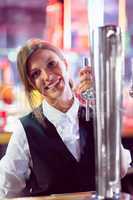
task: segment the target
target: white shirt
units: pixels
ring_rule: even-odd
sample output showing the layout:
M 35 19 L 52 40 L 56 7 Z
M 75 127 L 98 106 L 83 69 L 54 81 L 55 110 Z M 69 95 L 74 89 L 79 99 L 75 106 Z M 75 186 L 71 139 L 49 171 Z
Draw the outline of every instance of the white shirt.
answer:
M 7 149 L 6 154 L 0 161 L 0 198 L 4 198 L 6 197 L 8 198 L 15 197 L 24 189 L 26 185 L 25 181 L 30 175 L 30 171 L 29 166 L 32 166 L 32 162 L 27 139 L 26 134 L 22 125 L 19 119 L 16 119 L 12 125 L 12 130 L 13 134 L 12 135 Z M 79 135 L 78 118 L 76 118 L 79 106 L 78 100 L 76 99 L 75 98 L 74 103 L 70 109 L 65 113 L 63 113 L 52 107 L 47 103 L 44 100 L 43 105 L 43 111 L 44 115 L 48 118 L 48 120 L 52 122 L 56 128 L 60 136 L 69 150 L 78 161 L 80 157 L 79 139 Z M 122 153 L 124 162 L 124 170 L 126 171 L 128 168 L 129 164 L 131 161 L 130 153 L 122 147 Z M 67 135 L 69 129 L 69 136 Z
M 45 116 L 56 128 L 58 133 L 69 150 L 78 161 L 80 157 L 79 134 L 79 130 L 78 115 L 77 115 L 79 107 L 79 101 L 75 98 L 74 104 L 72 106 L 66 113 L 64 113 L 49 105 L 47 102 L 43 103 L 43 112 Z M 76 118 L 74 117 L 77 116 Z

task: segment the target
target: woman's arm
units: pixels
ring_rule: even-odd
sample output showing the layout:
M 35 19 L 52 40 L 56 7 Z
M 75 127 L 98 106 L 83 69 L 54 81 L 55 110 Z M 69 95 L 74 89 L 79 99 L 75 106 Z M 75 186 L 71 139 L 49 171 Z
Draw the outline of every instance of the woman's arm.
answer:
M 20 121 L 18 120 L 13 121 L 12 130 L 13 133 L 9 142 L 5 156 L 0 160 L 0 197 L 3 198 L 7 197 L 8 198 L 19 196 L 19 193 L 25 188 L 26 184 L 26 179 L 29 177 L 30 173 L 29 167 L 30 163 L 30 156 L 28 144 L 26 136 L 24 130 Z

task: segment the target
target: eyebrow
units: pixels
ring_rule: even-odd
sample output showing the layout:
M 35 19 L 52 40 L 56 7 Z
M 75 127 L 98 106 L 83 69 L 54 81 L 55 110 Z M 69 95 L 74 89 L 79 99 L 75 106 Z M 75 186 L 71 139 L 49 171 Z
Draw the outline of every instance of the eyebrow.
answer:
M 46 60 L 45 62 L 46 62 L 46 66 L 49 62 L 53 60 L 59 61 L 57 60 L 57 58 L 53 57 L 50 55 Z M 35 65 L 35 68 L 31 69 L 31 66 L 30 69 L 28 70 L 28 72 L 30 76 L 31 71 L 36 70 L 36 67 L 40 65 Z M 29 68 L 29 67 L 28 68 Z
M 51 61 L 52 60 L 57 60 L 57 58 L 54 58 L 50 56 L 47 60 L 47 62 Z

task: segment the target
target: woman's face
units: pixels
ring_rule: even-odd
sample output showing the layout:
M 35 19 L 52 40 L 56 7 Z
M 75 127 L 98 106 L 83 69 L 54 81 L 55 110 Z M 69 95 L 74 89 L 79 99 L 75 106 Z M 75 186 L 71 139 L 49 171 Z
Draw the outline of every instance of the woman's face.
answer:
M 30 79 L 32 83 L 34 88 L 38 90 L 46 99 L 50 100 L 59 98 L 62 94 L 64 92 L 65 86 L 68 83 L 67 66 L 65 62 L 65 60 L 61 60 L 57 54 L 50 50 L 40 49 L 38 49 L 31 57 L 28 63 L 28 74 Z

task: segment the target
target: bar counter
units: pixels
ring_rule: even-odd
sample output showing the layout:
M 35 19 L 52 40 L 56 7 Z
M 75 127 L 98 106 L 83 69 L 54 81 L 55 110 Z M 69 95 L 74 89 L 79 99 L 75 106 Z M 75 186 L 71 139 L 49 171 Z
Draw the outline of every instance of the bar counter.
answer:
M 81 192 L 79 193 L 62 194 L 54 194 L 49 196 L 33 197 L 16 198 L 11 199 L 13 200 L 93 200 L 91 199 L 95 200 L 99 200 L 96 198 L 95 197 L 95 192 Z M 120 200 L 133 200 L 133 196 L 130 195 L 125 193 L 121 193 L 121 195 L 120 199 L 118 198 Z

